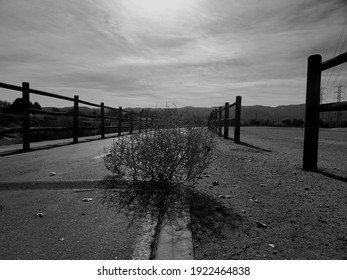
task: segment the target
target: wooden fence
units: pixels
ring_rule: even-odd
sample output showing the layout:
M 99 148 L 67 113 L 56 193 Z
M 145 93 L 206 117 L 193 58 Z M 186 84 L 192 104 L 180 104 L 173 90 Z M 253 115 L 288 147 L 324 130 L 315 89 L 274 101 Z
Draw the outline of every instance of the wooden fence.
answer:
M 241 100 L 242 100 L 241 96 L 237 96 L 235 102 L 231 104 L 225 103 L 224 107 L 220 106 L 219 108 L 212 111 L 208 119 L 208 124 L 209 128 L 220 136 L 222 136 L 222 127 L 224 127 L 224 139 L 229 139 L 229 126 L 234 125 L 234 143 L 240 144 L 240 137 L 241 115 Z M 234 118 L 229 118 L 229 112 L 230 108 L 235 106 L 235 114 Z M 224 117 L 222 116 L 224 111 Z
M 303 163 L 303 169 L 307 171 L 317 171 L 318 151 L 319 129 L 319 116 L 320 112 L 333 111 L 347 111 L 347 102 L 340 102 L 324 104 L 320 104 L 321 74 L 321 72 L 341 64 L 347 62 L 347 52 L 322 63 L 322 58 L 320 54 L 313 55 L 308 58 L 307 83 L 306 94 L 305 125 L 304 140 Z
M 44 131 L 64 131 L 69 130 L 73 132 L 73 143 L 78 143 L 79 130 L 100 130 L 101 138 L 102 140 L 105 136 L 105 131 L 111 131 L 116 132 L 120 137 L 124 131 L 132 134 L 134 130 L 138 130 L 140 132 L 144 129 L 149 129 L 153 124 L 153 115 L 150 115 L 142 110 L 141 112 L 137 113 L 132 110 L 124 110 L 122 107 L 116 108 L 105 106 L 104 103 L 97 104 L 81 100 L 77 94 L 73 98 L 59 95 L 30 88 L 29 83 L 23 81 L 22 86 L 17 86 L 9 84 L 0 83 L 1 88 L 22 92 L 23 109 L 22 110 L 22 127 L 5 129 L 1 130 L 0 134 L 3 135 L 14 133 L 22 133 L 23 151 L 30 151 L 30 138 L 31 132 Z M 73 113 L 55 112 L 40 110 L 30 108 L 30 93 L 43 96 L 65 100 L 73 102 Z M 30 122 L 30 118 L 31 114 L 43 114 L 55 116 L 73 116 L 73 125 L 70 127 L 31 127 Z M 100 108 L 100 115 L 85 115 L 79 113 L 79 104 Z M 96 127 L 86 127 L 79 125 L 79 117 L 95 119 L 100 119 L 100 126 Z M 116 116 L 105 116 L 105 109 L 117 111 Z M 105 126 L 105 120 L 117 121 L 117 126 Z

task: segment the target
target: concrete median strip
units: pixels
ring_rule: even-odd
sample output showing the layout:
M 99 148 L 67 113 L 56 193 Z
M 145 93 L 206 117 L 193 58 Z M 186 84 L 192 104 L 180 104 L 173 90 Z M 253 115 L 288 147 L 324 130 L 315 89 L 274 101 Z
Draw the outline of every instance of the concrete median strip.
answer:
M 142 226 L 143 235 L 138 237 L 132 259 L 135 260 L 147 260 L 151 259 L 158 260 L 190 260 L 194 259 L 192 236 L 190 227 L 189 199 L 188 195 L 179 195 L 175 194 L 170 196 L 168 200 L 166 209 L 162 216 L 156 211 L 149 211 Z
M 142 225 L 142 227 L 143 235 L 139 236 L 136 241 L 136 244 L 135 249 L 133 253 L 132 259 L 135 260 L 149 260 L 152 254 L 153 246 L 155 242 L 156 234 L 156 230 L 158 222 L 158 215 L 153 215 L 152 211 L 148 211 L 145 220 Z
M 194 259 L 192 236 L 190 228 L 189 199 L 189 195 L 176 195 L 171 196 L 168 202 L 167 208 L 162 220 L 156 246 L 155 259 L 158 260 L 190 260 Z

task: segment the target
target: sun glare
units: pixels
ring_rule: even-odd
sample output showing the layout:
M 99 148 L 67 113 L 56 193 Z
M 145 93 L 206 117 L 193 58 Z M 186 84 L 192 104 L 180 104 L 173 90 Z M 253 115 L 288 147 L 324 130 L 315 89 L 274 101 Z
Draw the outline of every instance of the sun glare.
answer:
M 178 13 L 184 9 L 186 4 L 190 1 L 188 0 L 128 0 L 131 5 L 133 9 L 137 10 L 137 13 L 144 15 L 142 16 L 155 17 L 161 17 L 165 16 L 174 15 Z

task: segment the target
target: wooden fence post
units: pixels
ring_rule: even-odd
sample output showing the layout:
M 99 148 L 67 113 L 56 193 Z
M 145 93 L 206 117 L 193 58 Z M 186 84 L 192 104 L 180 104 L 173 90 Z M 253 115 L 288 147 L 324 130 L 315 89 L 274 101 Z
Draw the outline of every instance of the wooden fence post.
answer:
M 78 95 L 74 95 L 74 103 L 73 120 L 73 143 L 78 143 L 78 123 L 79 105 L 79 97 Z
M 120 105 L 118 113 L 118 136 L 121 136 L 122 130 L 122 108 Z
M 23 119 L 23 151 L 29 151 L 30 149 L 30 87 L 28 82 L 23 82 L 22 85 L 22 93 L 23 109 L 22 113 Z
M 101 102 L 101 113 L 100 111 L 101 117 L 101 138 L 103 139 L 105 136 L 105 126 L 104 111 L 104 104 L 105 103 Z
M 305 116 L 304 148 L 303 155 L 303 169 L 307 171 L 317 171 L 318 149 L 319 127 L 319 111 L 320 97 L 321 75 L 321 71 L 322 57 L 319 55 L 313 55 L 308 58 L 307 77 L 306 97 Z
M 240 142 L 240 135 L 241 117 L 241 103 L 242 99 L 241 96 L 237 96 L 236 98 L 235 117 L 234 138 L 234 143 L 239 144 Z
M 229 103 L 227 102 L 225 103 L 225 107 L 224 124 L 224 139 L 228 139 L 229 137 L 229 119 L 228 121 L 229 117 Z
M 131 110 L 130 113 L 130 119 L 129 123 L 130 121 L 129 126 L 129 133 L 130 135 L 133 134 L 133 110 Z
M 220 106 L 218 112 L 218 135 L 221 136 L 222 134 L 222 123 L 221 125 L 222 117 L 222 106 Z

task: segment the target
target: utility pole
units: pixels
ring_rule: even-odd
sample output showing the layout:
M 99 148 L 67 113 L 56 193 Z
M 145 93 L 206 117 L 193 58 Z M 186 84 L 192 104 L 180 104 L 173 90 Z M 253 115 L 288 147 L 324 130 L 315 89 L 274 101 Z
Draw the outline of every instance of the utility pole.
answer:
M 339 86 L 336 86 L 337 90 L 337 94 L 336 99 L 337 97 L 337 102 L 341 102 L 343 99 L 342 94 L 343 94 L 345 93 L 341 90 L 344 88 L 346 88 L 340 84 Z M 341 111 L 338 111 L 337 114 L 337 122 L 340 126 L 342 123 L 342 115 Z

